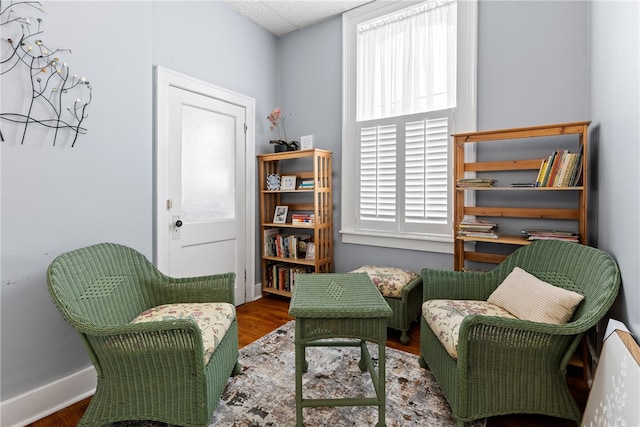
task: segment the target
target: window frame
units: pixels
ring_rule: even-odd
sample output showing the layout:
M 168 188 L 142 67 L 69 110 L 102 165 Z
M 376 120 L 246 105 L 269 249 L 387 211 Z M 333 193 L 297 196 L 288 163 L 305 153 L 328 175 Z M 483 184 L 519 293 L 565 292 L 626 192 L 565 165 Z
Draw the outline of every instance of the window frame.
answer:
M 407 249 L 452 254 L 454 237 L 452 224 L 448 234 L 403 231 L 401 232 L 361 227 L 358 220 L 359 174 L 359 148 L 357 135 L 356 110 L 356 31 L 358 24 L 395 11 L 419 4 L 425 1 L 400 1 L 384 2 L 376 1 L 350 11 L 343 14 L 343 92 L 342 147 L 341 234 L 343 243 Z M 477 33 L 477 0 L 458 1 L 457 34 L 458 43 L 457 68 L 457 98 L 449 133 L 476 131 Z M 449 136 L 448 171 L 451 183 L 453 179 L 453 162 L 452 137 Z M 453 185 L 450 185 L 448 199 L 448 223 L 453 224 Z M 468 159 L 474 160 L 475 152 L 468 152 Z M 472 151 L 476 144 L 467 144 Z M 403 166 L 398 168 L 398 173 L 402 172 Z

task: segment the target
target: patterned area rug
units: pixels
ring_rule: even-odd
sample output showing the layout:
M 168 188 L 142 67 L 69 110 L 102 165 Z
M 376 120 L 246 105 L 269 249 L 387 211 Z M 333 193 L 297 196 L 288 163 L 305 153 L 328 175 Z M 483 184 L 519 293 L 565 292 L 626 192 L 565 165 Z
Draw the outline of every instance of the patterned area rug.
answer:
M 240 362 L 243 366 L 242 373 L 230 379 L 209 426 L 222 427 L 270 427 L 295 426 L 295 409 L 294 320 L 240 350 Z M 455 426 L 449 407 L 431 373 L 421 368 L 415 355 L 393 349 L 386 348 L 386 386 L 387 390 L 386 411 L 386 426 L 391 427 L 404 427 L 413 426 L 430 427 Z M 360 355 L 358 347 L 316 347 L 307 349 L 308 370 L 303 379 L 304 398 L 375 396 L 370 374 L 361 372 L 358 365 Z M 306 427 L 375 426 L 378 420 L 377 407 L 338 407 L 334 408 L 306 408 L 302 411 Z M 112 424 L 119 427 L 165 426 L 165 424 L 145 422 L 128 422 Z M 479 427 L 486 424 L 482 422 L 467 423 L 467 427 Z M 370 352 L 374 359 L 377 355 L 377 347 L 371 345 Z

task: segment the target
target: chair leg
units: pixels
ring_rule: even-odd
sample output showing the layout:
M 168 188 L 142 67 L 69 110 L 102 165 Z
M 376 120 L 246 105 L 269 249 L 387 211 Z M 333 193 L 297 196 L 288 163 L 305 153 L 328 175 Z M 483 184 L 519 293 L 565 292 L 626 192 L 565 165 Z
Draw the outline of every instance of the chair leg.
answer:
M 424 356 L 419 356 L 418 361 L 419 365 L 424 369 L 429 369 L 427 364 L 423 357 Z
M 402 330 L 401 333 L 400 342 L 404 345 L 410 344 L 409 343 L 410 339 L 409 338 L 408 330 Z
M 231 375 L 234 376 L 241 374 L 242 370 L 242 365 L 238 362 L 236 362 L 232 371 Z

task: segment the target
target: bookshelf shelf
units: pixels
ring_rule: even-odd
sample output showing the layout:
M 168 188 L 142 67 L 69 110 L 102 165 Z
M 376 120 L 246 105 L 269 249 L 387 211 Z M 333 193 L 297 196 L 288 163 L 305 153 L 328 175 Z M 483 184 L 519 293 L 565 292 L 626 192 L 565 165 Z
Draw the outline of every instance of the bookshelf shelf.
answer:
M 566 187 L 497 187 L 457 187 L 455 191 L 521 191 L 535 191 L 533 192 L 542 191 L 583 191 L 584 187 L 580 186 Z
M 471 241 L 480 241 L 484 242 L 505 244 L 520 245 L 520 246 L 525 245 L 532 243 L 532 242 L 521 236 L 500 235 L 499 237 L 495 238 L 476 237 L 460 236 L 456 236 L 456 240 Z
M 589 121 L 538 126 L 454 134 L 454 182 L 458 183 L 471 174 L 501 172 L 530 173 L 533 181 L 543 162 L 547 157 L 528 158 L 516 158 L 524 148 L 529 152 L 534 148 L 539 147 L 543 155 L 548 156 L 549 152 L 544 151 L 550 141 L 554 142 L 563 138 L 559 144 L 566 144 L 566 138 L 577 139 L 577 152 L 583 153 L 575 163 L 579 178 L 573 181 L 574 186 L 545 186 L 529 187 L 495 186 L 456 186 L 454 194 L 454 233 L 457 235 L 464 218 L 475 218 L 484 221 L 495 221 L 498 226 L 498 237 L 456 236 L 454 243 L 454 270 L 468 270 L 466 265 L 467 261 L 496 264 L 503 261 L 508 250 L 496 248 L 496 245 L 509 245 L 520 246 L 533 243 L 522 236 L 499 234 L 499 222 L 509 218 L 529 218 L 539 220 L 562 220 L 571 221 L 577 229 L 580 243 L 587 244 L 587 204 L 588 182 L 587 170 L 588 160 L 588 127 Z M 503 152 L 513 153 L 513 159 L 475 162 L 467 160 L 465 154 L 466 144 L 482 144 L 501 141 Z M 549 199 L 551 206 L 513 206 L 512 200 L 530 197 L 542 198 L 544 202 L 555 193 L 562 194 L 569 191 L 566 198 L 575 197 L 576 202 L 555 203 Z M 474 193 L 481 194 L 485 192 L 497 192 L 490 202 L 478 202 Z
M 264 256 L 262 258 L 269 261 L 289 263 L 291 264 L 302 265 L 315 266 L 315 261 L 302 259 L 297 259 L 286 257 Z
M 320 149 L 262 154 L 257 156 L 259 165 L 259 196 L 262 290 L 264 294 L 273 294 L 290 297 L 295 281 L 295 276 L 300 273 L 327 273 L 333 271 L 332 172 L 332 152 Z M 267 189 L 267 176 L 275 174 L 282 176 L 295 176 L 297 185 L 312 185 L 312 188 L 278 189 Z M 287 206 L 287 217 L 284 223 L 274 222 L 275 209 L 279 206 Z M 310 247 L 312 242 L 315 254 L 314 259 L 306 259 L 306 253 Z M 295 250 L 298 258 L 277 255 L 291 253 Z M 295 214 L 297 221 L 302 223 L 291 223 Z

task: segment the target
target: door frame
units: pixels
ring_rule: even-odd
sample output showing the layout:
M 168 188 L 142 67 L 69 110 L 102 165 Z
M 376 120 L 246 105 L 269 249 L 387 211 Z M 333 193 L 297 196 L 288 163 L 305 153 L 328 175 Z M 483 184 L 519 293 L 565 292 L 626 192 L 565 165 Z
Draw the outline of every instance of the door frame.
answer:
M 155 69 L 154 135 L 153 201 L 154 207 L 153 236 L 153 262 L 160 271 L 167 272 L 169 268 L 169 240 L 158 237 L 167 232 L 167 225 L 170 221 L 171 213 L 167 205 L 169 198 L 169 140 L 168 136 L 169 98 L 169 88 L 174 87 L 217 99 L 243 107 L 246 111 L 245 154 L 245 170 L 246 176 L 243 205 L 245 210 L 245 260 L 245 277 L 236 277 L 237 282 L 244 285 L 245 302 L 255 300 L 255 229 L 255 133 L 254 129 L 255 117 L 255 99 L 158 65 Z

